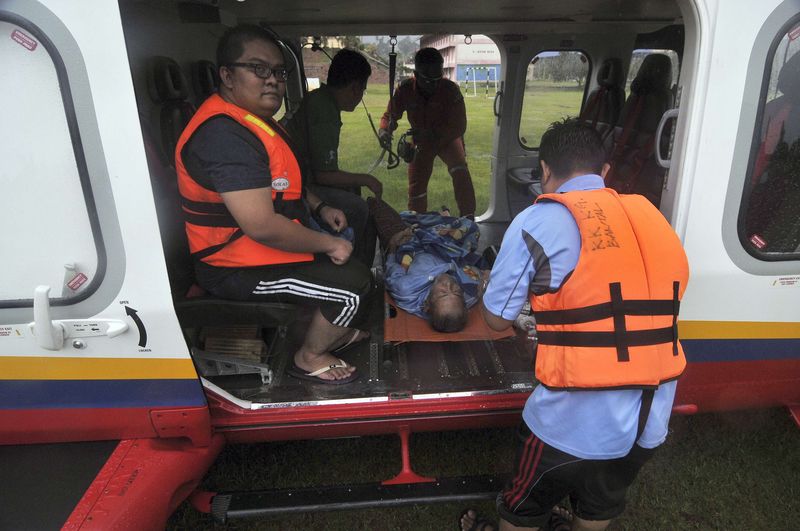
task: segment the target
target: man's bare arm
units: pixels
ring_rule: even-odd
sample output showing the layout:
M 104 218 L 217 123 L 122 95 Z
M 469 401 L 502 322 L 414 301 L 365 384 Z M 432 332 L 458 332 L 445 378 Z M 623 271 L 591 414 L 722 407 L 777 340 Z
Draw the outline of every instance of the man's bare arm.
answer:
M 315 172 L 315 176 L 317 184 L 328 186 L 364 186 L 370 189 L 376 198 L 381 198 L 383 186 L 379 180 L 370 174 L 360 173 L 353 173 L 340 170 L 335 171 L 321 171 Z
M 481 312 L 486 322 L 489 327 L 496 331 L 503 331 L 511 327 L 514 321 L 512 320 L 507 320 L 501 317 L 495 315 L 488 310 L 486 308 L 481 301 Z
M 248 237 L 265 245 L 290 252 L 327 253 L 337 264 L 346 262 L 352 249 L 351 244 L 345 240 L 320 232 L 312 230 L 275 212 L 273 207 L 270 187 L 221 193 L 221 195 L 226 206 L 233 216 L 239 226 Z

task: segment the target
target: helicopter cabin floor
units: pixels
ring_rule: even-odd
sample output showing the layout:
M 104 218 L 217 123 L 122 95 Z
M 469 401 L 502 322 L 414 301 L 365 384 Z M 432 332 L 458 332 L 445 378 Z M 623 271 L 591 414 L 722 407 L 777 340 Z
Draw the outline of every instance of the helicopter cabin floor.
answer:
M 359 380 L 343 385 L 320 384 L 291 377 L 286 371 L 292 364 L 292 356 L 302 341 L 309 317 L 305 315 L 287 327 L 260 330 L 206 329 L 200 333 L 202 353 L 213 353 L 228 344 L 238 344 L 243 347 L 249 360 L 260 363 L 271 371 L 271 378 L 268 384 L 263 383 L 258 373 L 206 375 L 206 379 L 238 398 L 256 403 L 272 404 L 357 399 L 376 397 L 393 397 L 463 393 L 488 394 L 525 392 L 534 385 L 532 344 L 525 334 L 520 333 L 503 340 L 458 341 L 455 333 L 452 341 L 430 342 L 409 340 L 401 343 L 384 342 L 384 317 L 387 311 L 383 295 L 385 289 L 382 280 L 378 277 L 376 293 L 367 312 L 369 337 L 336 355 L 358 368 Z M 503 230 L 492 230 L 496 224 L 482 224 L 482 249 L 490 245 L 499 245 Z M 227 338 L 243 333 L 248 337 L 228 342 Z

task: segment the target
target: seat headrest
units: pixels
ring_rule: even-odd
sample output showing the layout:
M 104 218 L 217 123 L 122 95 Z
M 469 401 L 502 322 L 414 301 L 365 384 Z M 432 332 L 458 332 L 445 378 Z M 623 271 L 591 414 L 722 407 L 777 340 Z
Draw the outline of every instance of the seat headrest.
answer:
M 192 65 L 192 79 L 198 105 L 212 94 L 216 92 L 219 85 L 219 79 L 217 67 L 213 62 L 206 60 L 200 60 Z
M 667 55 L 656 53 L 645 57 L 637 74 L 631 85 L 631 90 L 638 94 L 648 93 L 658 91 L 670 90 L 672 78 L 672 64 L 670 59 Z
M 777 89 L 786 96 L 789 100 L 800 100 L 800 53 L 795 53 L 782 67 L 778 77 Z
M 620 59 L 616 58 L 611 58 L 604 60 L 597 74 L 597 81 L 598 85 L 608 88 L 622 86 L 623 75 L 622 74 L 622 64 Z
M 171 58 L 157 56 L 151 58 L 148 65 L 148 88 L 152 99 L 158 104 L 162 104 L 171 101 L 181 101 L 186 99 L 188 95 L 188 89 L 186 80 L 177 62 Z

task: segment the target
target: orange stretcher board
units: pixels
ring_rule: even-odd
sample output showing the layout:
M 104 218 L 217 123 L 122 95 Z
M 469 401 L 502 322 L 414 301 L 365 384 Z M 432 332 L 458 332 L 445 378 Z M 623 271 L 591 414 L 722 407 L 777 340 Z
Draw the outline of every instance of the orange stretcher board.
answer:
M 427 321 L 409 313 L 399 308 L 387 292 L 385 298 L 386 310 L 384 320 L 384 341 L 398 343 L 413 341 L 425 341 L 429 342 L 452 341 L 497 340 L 513 336 L 514 332 L 512 328 L 499 332 L 492 330 L 485 322 L 477 305 L 470 309 L 468 323 L 462 331 L 455 333 L 443 333 L 433 330 Z

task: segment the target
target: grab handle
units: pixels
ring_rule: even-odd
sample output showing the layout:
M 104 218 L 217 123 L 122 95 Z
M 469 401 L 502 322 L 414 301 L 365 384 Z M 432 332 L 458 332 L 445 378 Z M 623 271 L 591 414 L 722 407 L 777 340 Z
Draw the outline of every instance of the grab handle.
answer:
M 493 110 L 494 116 L 499 118 L 502 110 L 502 99 L 503 93 L 502 89 L 496 92 L 493 103 Z
M 671 159 L 662 158 L 660 150 L 660 141 L 664 126 L 670 120 L 678 117 L 679 109 L 676 107 L 665 112 L 662 116 L 657 128 L 654 143 L 655 141 L 655 146 L 654 150 L 657 162 L 662 168 L 669 168 L 671 163 Z

